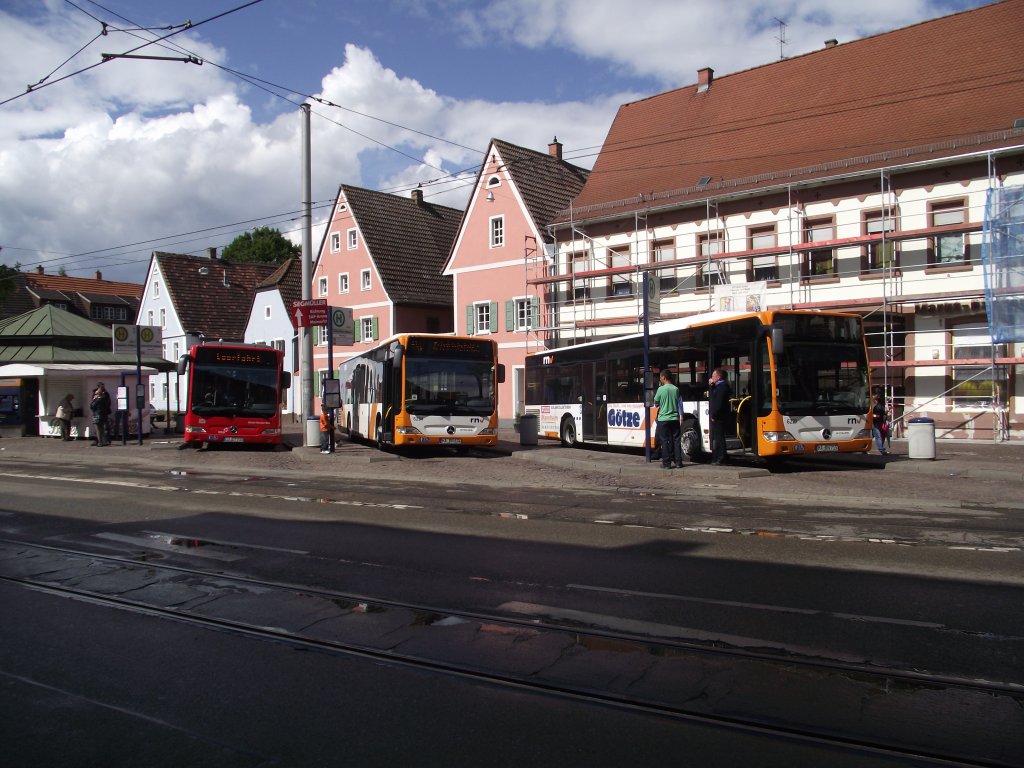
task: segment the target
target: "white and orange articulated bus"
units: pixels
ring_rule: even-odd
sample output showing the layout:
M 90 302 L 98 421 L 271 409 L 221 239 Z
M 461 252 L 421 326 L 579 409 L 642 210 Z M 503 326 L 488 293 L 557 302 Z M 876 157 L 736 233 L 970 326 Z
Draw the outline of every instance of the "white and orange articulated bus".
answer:
M 649 367 L 644 367 L 644 334 L 639 333 L 536 353 L 526 358 L 526 412 L 538 415 L 540 434 L 570 445 L 590 443 L 640 448 L 653 444 L 656 413 L 652 396 L 661 370 L 669 370 L 679 388 L 683 452 L 698 461 L 710 451 L 707 381 L 714 368 L 724 369 L 730 385 L 732 418 L 726 428 L 728 452 L 775 459 L 825 453 L 866 452 L 871 448 L 869 369 L 861 318 L 855 314 L 817 311 L 773 310 L 756 312 L 714 312 L 651 324 L 647 337 Z
M 339 365 L 340 404 L 335 424 L 352 438 L 372 441 L 380 447 L 453 446 L 496 446 L 498 430 L 498 384 L 504 381 L 504 367 L 497 362 L 497 345 L 492 339 L 439 334 L 409 333 L 396 335 Z

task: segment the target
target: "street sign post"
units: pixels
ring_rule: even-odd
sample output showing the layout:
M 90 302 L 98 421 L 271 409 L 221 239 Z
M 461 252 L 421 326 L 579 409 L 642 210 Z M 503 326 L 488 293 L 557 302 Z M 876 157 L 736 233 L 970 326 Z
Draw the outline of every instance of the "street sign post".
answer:
M 326 299 L 306 299 L 293 301 L 291 305 L 291 319 L 295 328 L 301 328 L 315 326 L 326 326 L 328 321 L 328 308 Z
M 159 326 L 141 326 L 121 324 L 116 324 L 112 327 L 113 353 L 136 354 L 136 403 L 138 427 L 138 445 L 143 444 L 142 412 L 145 388 L 142 382 L 141 361 L 143 354 L 152 357 L 163 357 L 162 330 Z M 119 410 L 122 410 L 122 444 L 126 444 L 127 434 L 129 402 L 124 404 L 128 407 L 121 409 L 121 393 L 119 387 L 118 394 Z M 125 401 L 127 401 L 127 391 L 125 391 Z
M 344 346 L 352 346 L 354 343 L 354 333 L 353 310 L 348 307 L 330 307 L 330 331 L 332 343 Z

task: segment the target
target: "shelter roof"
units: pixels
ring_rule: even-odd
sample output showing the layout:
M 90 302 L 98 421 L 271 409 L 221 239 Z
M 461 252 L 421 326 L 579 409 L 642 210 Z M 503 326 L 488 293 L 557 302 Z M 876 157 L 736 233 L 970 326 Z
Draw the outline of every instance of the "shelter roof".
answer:
M 0 363 L 77 363 L 130 365 L 136 362 L 135 355 L 113 353 L 111 328 L 52 306 L 46 305 L 30 312 L 0 321 Z M 176 364 L 159 358 L 143 357 L 142 363 L 158 370 L 172 370 Z

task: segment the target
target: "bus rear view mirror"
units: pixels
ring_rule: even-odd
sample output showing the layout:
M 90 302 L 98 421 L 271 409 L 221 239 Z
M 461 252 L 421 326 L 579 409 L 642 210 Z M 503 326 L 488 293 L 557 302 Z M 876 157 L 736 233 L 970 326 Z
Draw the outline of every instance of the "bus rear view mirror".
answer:
M 505 381 L 505 368 L 504 364 L 498 364 L 497 369 L 497 380 L 499 384 L 504 383 Z
M 290 388 L 292 379 L 291 373 L 286 371 L 282 371 L 280 385 L 282 389 L 286 389 Z
M 187 354 L 179 357 L 176 368 L 178 376 L 184 376 L 187 371 L 188 365 L 190 361 Z
M 778 326 L 772 326 L 770 331 L 773 353 L 777 355 L 784 353 L 784 332 L 782 328 Z

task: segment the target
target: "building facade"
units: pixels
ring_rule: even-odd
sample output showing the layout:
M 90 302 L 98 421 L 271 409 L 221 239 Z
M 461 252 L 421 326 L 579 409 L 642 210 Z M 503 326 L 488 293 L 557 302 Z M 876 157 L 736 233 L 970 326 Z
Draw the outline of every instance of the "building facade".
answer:
M 525 355 L 543 348 L 540 342 L 546 322 L 542 315 L 543 287 L 528 283 L 526 278 L 554 259 L 554 241 L 544 225 L 580 192 L 589 172 L 562 160 L 562 144 L 554 139 L 546 154 L 494 139 L 489 147 L 445 269 L 454 281 L 454 327 L 459 334 L 492 336 L 498 344 L 499 360 L 506 368 L 506 379 L 499 392 L 499 418 L 509 424 L 525 411 Z
M 699 71 L 696 84 L 622 106 L 588 181 L 573 203 L 553 217 L 549 230 L 558 244 L 554 263 L 538 262 L 526 282 L 544 291 L 547 322 L 543 343 L 556 347 L 639 330 L 643 308 L 639 288 L 645 271 L 658 284 L 662 318 L 680 317 L 750 301 L 766 308 L 821 308 L 856 312 L 864 316 L 872 360 L 872 383 L 891 397 L 898 417 L 933 417 L 938 436 L 991 439 L 1024 436 L 1024 350 L 1020 342 L 993 344 L 986 313 L 983 241 L 989 190 L 1024 186 L 1024 92 L 1015 76 L 1017 53 L 1024 41 L 1024 2 L 1011 0 L 843 45 L 831 40 L 819 51 L 719 78 L 709 68 Z
M 452 279 L 441 274 L 444 261 L 451 249 L 462 211 L 424 201 L 421 189 L 414 189 L 410 198 L 341 184 L 313 269 L 311 298 L 327 300 L 329 307 L 351 307 L 355 332 L 354 344 L 334 344 L 331 353 L 335 374 L 342 362 L 396 333 L 411 332 L 446 333 L 452 332 Z M 314 327 L 314 399 L 319 398 L 321 381 L 329 374 L 327 339 L 324 327 Z

